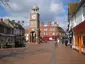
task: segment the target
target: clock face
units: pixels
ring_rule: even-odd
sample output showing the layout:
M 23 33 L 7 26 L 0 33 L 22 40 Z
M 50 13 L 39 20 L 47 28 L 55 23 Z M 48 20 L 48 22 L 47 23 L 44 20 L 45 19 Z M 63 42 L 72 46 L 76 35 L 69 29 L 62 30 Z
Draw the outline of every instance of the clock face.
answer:
M 32 15 L 32 19 L 36 19 L 36 15 Z

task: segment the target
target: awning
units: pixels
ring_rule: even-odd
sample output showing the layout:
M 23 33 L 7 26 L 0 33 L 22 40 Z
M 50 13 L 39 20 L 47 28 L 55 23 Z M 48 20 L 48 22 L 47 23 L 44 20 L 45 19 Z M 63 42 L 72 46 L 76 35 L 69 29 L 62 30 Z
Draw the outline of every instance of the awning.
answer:
M 85 33 L 85 21 L 84 21 L 78 25 L 72 29 L 74 30 L 72 31 L 79 33 Z

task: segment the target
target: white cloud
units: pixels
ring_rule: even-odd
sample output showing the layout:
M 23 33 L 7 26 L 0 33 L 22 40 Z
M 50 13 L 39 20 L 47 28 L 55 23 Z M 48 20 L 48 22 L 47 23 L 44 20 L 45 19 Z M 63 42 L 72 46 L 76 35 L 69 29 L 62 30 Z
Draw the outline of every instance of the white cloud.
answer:
M 66 15 L 62 16 L 58 17 L 60 16 L 55 17 L 55 22 L 57 20 L 58 25 L 61 26 L 65 31 L 67 28 L 67 24 L 68 24 L 67 20 L 68 20 Z
M 20 8 L 17 3 L 9 3 L 11 8 L 13 11 L 17 11 L 21 10 L 21 6 Z
M 50 7 L 52 12 L 56 13 L 57 14 L 64 13 L 65 11 L 62 3 L 51 3 L 51 6 Z

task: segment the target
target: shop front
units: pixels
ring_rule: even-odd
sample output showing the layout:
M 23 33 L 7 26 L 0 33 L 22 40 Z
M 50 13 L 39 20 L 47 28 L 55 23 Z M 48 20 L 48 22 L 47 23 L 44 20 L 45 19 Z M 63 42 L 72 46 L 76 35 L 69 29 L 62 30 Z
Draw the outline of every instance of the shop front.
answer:
M 52 40 L 56 41 L 58 37 L 59 36 L 43 36 L 42 39 L 48 41 L 54 41 Z
M 85 21 L 81 23 L 80 24 L 73 28 L 74 35 L 74 39 L 73 48 L 77 50 L 81 53 L 85 53 Z

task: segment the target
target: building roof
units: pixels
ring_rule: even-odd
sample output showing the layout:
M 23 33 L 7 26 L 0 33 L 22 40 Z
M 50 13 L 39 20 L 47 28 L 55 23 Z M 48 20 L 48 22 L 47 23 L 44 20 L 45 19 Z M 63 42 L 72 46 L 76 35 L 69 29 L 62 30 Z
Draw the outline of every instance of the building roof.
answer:
M 73 15 L 77 14 L 76 13 L 85 2 L 85 0 L 81 0 L 80 2 L 69 3 L 68 6 L 69 7 L 68 11 L 69 15 L 73 16 Z
M 21 24 L 18 24 L 17 22 L 17 24 L 19 28 L 24 30 L 24 29 Z
M 59 27 L 57 27 L 59 32 L 61 32 L 65 33 L 65 32 L 62 28 L 58 26 Z
M 39 10 L 39 7 L 36 5 L 34 5 L 32 9 L 32 10 L 37 9 L 35 10 Z
M 73 15 L 76 11 L 80 4 L 80 2 L 76 2 L 72 3 L 69 3 L 68 6 L 69 9 L 68 10 L 70 15 Z
M 10 28 L 12 28 L 10 26 L 6 24 L 2 21 L 0 19 L 0 25 Z
M 73 28 L 73 31 L 79 33 L 85 33 L 85 27 L 84 29 L 85 25 L 85 21 L 83 21 L 83 22 Z
M 5 19 L 3 22 L 3 23 L 11 28 L 14 28 L 12 24 L 11 24 L 9 19 Z
M 21 24 L 15 22 L 15 20 L 13 20 L 9 22 L 13 25 L 13 27 L 19 28 L 24 30 L 24 29 L 21 25 Z

